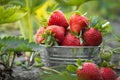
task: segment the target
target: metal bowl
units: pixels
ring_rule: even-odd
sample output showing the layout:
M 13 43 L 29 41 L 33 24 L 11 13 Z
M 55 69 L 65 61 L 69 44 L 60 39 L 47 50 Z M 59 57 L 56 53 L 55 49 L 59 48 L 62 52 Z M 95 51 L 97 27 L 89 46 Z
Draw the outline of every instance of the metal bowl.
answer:
M 98 55 L 100 50 L 100 46 L 55 46 L 47 48 L 45 46 L 41 45 L 42 47 L 41 51 L 40 52 L 41 58 L 44 65 L 45 66 L 55 66 L 62 65 L 71 64 L 75 64 L 77 59 L 79 59 L 79 58 L 83 61 L 87 60 L 91 60 L 91 59 L 97 63 L 101 60 L 99 59 Z

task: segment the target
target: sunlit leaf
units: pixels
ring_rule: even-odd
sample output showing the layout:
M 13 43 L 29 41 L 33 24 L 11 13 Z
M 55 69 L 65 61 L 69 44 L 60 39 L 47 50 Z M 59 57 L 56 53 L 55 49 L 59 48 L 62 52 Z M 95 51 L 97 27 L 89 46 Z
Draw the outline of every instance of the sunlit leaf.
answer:
M 9 2 L 7 3 L 20 6 L 23 8 L 24 7 L 25 9 L 26 5 L 26 0 L 9 0 Z
M 74 72 L 78 71 L 77 70 L 77 67 L 73 65 L 68 65 L 67 68 L 67 70 Z
M 7 23 L 14 22 L 20 19 L 26 15 L 26 12 L 23 12 L 19 10 L 21 8 L 18 6 L 14 6 L 8 5 L 6 6 L 0 6 L 0 24 Z
M 98 16 L 97 18 L 96 16 L 92 18 L 91 21 L 90 26 L 95 26 L 98 22 Z
M 40 58 L 39 57 L 35 57 L 35 61 L 39 63 L 41 62 Z
M 18 5 L 22 7 L 23 9 L 27 8 L 25 7 L 28 6 L 30 10 L 30 12 L 33 12 L 41 6 L 46 0 L 10 0 L 9 3 L 11 4 Z

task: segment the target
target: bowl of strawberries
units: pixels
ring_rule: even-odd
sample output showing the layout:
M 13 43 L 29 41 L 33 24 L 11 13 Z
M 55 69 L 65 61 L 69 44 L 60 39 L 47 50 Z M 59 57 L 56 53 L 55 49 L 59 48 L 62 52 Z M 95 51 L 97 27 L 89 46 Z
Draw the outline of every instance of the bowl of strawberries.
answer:
M 100 49 L 100 44 L 101 44 L 103 39 L 102 34 L 100 30 L 98 30 L 98 27 L 96 19 L 94 18 L 90 21 L 86 16 L 82 15 L 81 15 L 77 13 L 72 14 L 68 22 L 63 12 L 59 10 L 55 10 L 57 11 L 52 12 L 49 18 L 48 19 L 47 26 L 43 27 L 41 27 L 37 30 L 36 35 L 36 42 L 40 44 L 41 47 L 42 45 L 41 53 L 40 51 L 41 58 L 45 66 L 53 66 L 65 64 L 74 64 L 76 61 L 76 59 L 81 58 L 84 62 L 84 60 L 88 60 L 91 59 L 96 62 L 99 61 L 99 57 L 98 57 Z M 100 25 L 103 27 L 105 26 Z M 97 27 L 95 25 L 96 23 Z

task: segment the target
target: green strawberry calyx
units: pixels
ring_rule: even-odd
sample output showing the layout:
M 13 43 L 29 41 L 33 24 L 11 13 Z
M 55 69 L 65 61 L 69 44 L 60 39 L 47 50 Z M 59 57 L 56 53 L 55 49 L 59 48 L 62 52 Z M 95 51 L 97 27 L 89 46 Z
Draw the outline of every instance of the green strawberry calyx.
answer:
M 45 33 L 44 32 L 41 36 L 45 39 L 42 41 L 43 45 L 44 43 L 46 47 L 47 47 L 54 46 L 52 45 L 58 46 L 57 40 L 56 40 L 54 36 L 56 35 L 51 33 L 53 32 L 50 30 L 46 30 Z
M 94 16 L 90 17 L 90 23 L 89 28 L 92 27 L 98 30 L 104 35 L 106 35 L 106 34 L 111 32 L 112 30 L 111 26 L 109 21 L 101 19 L 101 18 L 97 16 Z
M 114 65 L 109 63 L 110 62 L 104 61 L 102 62 L 100 67 L 105 67 L 113 69 L 114 67 Z

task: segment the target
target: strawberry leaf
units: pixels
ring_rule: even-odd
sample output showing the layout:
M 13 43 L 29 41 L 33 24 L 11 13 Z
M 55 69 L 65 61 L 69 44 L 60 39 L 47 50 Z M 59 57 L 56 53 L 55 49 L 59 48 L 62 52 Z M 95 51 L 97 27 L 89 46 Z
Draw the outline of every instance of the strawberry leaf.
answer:
M 120 33 L 116 33 L 118 34 L 112 35 L 114 36 L 116 41 L 119 42 L 120 42 Z
M 52 36 L 48 36 L 47 39 L 48 42 L 51 40 Z
M 66 71 L 64 71 L 59 74 L 48 72 L 44 73 L 41 77 L 41 80 L 77 80 L 77 76 L 70 75 L 72 74 Z
M 53 33 L 49 30 L 47 30 L 47 32 L 46 30 L 44 34 L 42 34 L 42 37 L 45 39 L 42 41 L 43 45 L 44 43 L 46 47 L 49 47 L 54 45 L 58 45 L 57 41 L 54 36 L 56 35 L 52 34 Z
M 90 26 L 95 26 L 98 22 L 98 17 L 96 16 L 91 19 Z
M 104 61 L 103 61 L 101 65 L 101 67 L 107 67 L 108 66 L 108 62 Z
M 76 72 L 77 71 L 77 67 L 73 65 L 69 65 L 67 66 L 67 70 L 68 70 L 72 72 Z
M 8 5 L 6 6 L 0 6 L 0 12 L 1 10 L 0 15 L 0 24 L 7 23 L 14 22 L 20 19 L 26 15 L 28 13 L 21 11 L 19 6 Z
M 39 51 L 40 47 L 39 45 L 33 42 L 30 43 L 28 39 L 21 38 L 17 37 L 7 36 L 9 37 L 0 38 L 0 48 L 2 52 L 11 51 L 17 51 L 15 52 L 20 51 Z
M 81 59 L 78 59 L 76 64 L 77 66 L 81 66 L 82 64 L 82 63 Z

